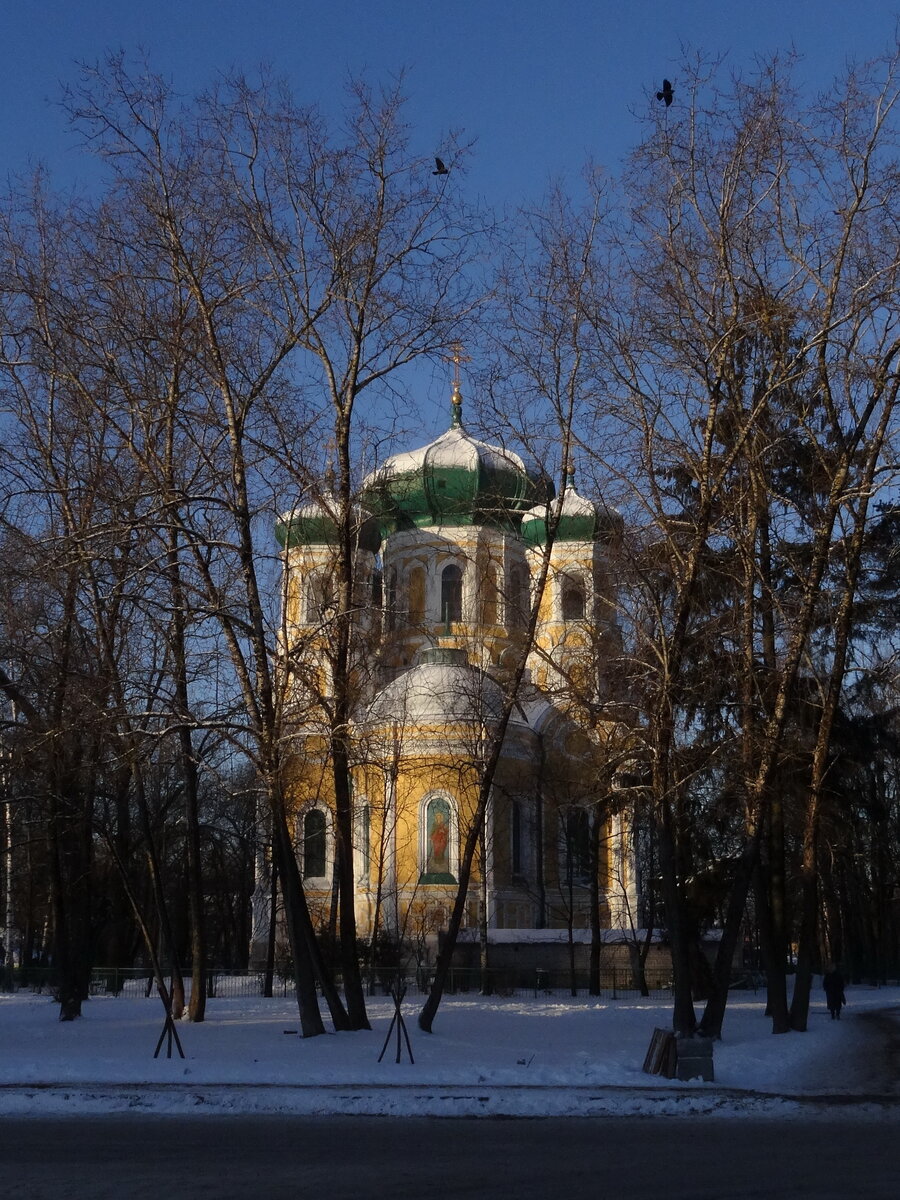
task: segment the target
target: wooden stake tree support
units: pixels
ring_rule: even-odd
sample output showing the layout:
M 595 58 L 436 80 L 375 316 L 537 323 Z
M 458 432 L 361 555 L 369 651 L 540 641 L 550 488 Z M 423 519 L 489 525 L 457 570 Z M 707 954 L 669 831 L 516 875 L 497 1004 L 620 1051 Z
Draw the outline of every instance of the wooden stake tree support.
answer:
M 154 1052 L 154 1058 L 158 1058 L 164 1041 L 167 1039 L 167 1045 L 166 1058 L 172 1059 L 173 1040 L 179 1055 L 184 1060 L 185 1054 L 170 1010 L 167 1006 L 165 1022 Z
M 406 980 L 398 979 L 391 988 L 390 994 L 394 1001 L 394 1014 L 381 1052 L 378 1058 L 378 1062 L 382 1061 L 393 1033 L 396 1027 L 396 1063 L 400 1064 L 402 1053 L 402 1043 L 401 1038 L 405 1041 L 410 1063 L 414 1063 L 410 1042 L 401 1010 L 401 1005 L 407 989 Z

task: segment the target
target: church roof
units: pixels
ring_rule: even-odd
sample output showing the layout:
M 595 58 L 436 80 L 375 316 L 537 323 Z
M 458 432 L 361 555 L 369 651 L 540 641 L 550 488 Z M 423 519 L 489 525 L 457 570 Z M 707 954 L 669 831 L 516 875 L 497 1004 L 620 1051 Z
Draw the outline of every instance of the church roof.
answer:
M 281 516 L 276 523 L 275 532 L 279 544 L 286 549 L 294 546 L 337 545 L 339 540 L 338 521 L 340 506 L 339 500 L 331 494 L 325 494 L 320 498 L 308 499 Z M 380 544 L 380 535 L 377 523 L 369 512 L 355 504 L 352 517 L 358 547 L 376 553 Z
M 560 495 L 549 504 L 537 505 L 522 516 L 521 530 L 523 538 L 529 545 L 543 545 L 548 538 L 548 523 L 552 529 L 555 521 L 555 542 L 589 542 L 600 539 L 608 540 L 621 530 L 622 522 L 620 514 L 581 495 L 576 490 L 572 473 Z
M 364 720 L 368 724 L 381 726 L 396 723 L 401 727 L 446 725 L 450 726 L 496 723 L 501 717 L 506 697 L 500 685 L 481 670 L 467 662 L 463 651 L 438 651 L 425 652 L 425 660 L 409 669 L 389 683 L 377 694 L 367 709 Z M 531 723 L 518 703 L 513 709 L 508 728 L 528 728 Z
M 517 523 L 519 515 L 546 492 L 547 486 L 539 473 L 526 465 L 517 453 L 473 438 L 461 424 L 459 394 L 455 390 L 452 427 L 426 446 L 394 455 L 366 479 L 364 486 L 365 501 L 378 515 L 385 533 L 393 529 L 445 524 L 465 525 L 485 522 L 506 525 Z

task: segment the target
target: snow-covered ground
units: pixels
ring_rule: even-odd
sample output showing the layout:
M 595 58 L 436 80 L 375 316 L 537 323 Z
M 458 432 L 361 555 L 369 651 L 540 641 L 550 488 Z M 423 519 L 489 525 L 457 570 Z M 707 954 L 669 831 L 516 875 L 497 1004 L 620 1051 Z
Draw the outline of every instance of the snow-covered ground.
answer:
M 0 994 L 0 1114 L 56 1115 L 139 1110 L 186 1115 L 216 1112 L 378 1113 L 388 1115 L 514 1115 L 807 1113 L 844 1104 L 852 1115 L 893 1115 L 900 1107 L 891 1101 L 890 1022 L 872 1018 L 875 1011 L 900 1012 L 900 988 L 850 988 L 842 1021 L 831 1021 L 817 990 L 807 1033 L 772 1036 L 762 994 L 732 993 L 722 1041 L 715 1044 L 715 1082 L 680 1083 L 645 1074 L 641 1068 L 654 1028 L 671 1026 L 669 1000 L 571 1000 L 559 998 L 445 998 L 430 1036 L 417 1030 L 415 1002 L 403 1008 L 414 1062 L 405 1047 L 398 1065 L 394 1038 L 378 1062 L 394 1009 L 388 999 L 369 1000 L 370 1031 L 301 1039 L 295 1003 L 288 999 L 210 999 L 204 1024 L 179 1024 L 186 1058 L 152 1057 L 165 1017 L 158 998 L 97 996 L 85 1004 L 81 1020 L 60 1024 L 57 1006 L 46 996 Z

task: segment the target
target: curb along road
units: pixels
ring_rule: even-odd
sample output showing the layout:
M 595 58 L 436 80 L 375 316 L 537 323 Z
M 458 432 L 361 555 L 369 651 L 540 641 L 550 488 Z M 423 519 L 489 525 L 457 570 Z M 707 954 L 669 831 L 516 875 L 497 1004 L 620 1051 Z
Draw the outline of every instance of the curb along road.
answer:
M 80 1116 L 104 1114 L 151 1114 L 184 1117 L 227 1114 L 372 1115 L 407 1117 L 471 1116 L 512 1118 L 658 1116 L 672 1117 L 839 1116 L 849 1119 L 900 1118 L 900 1096 L 881 1092 L 866 1093 L 778 1094 L 725 1089 L 698 1083 L 696 1087 L 601 1088 L 545 1085 L 435 1085 L 319 1084 L 307 1087 L 290 1084 L 169 1084 L 99 1083 L 66 1085 L 56 1083 L 0 1084 L 0 1114 L 10 1116 Z

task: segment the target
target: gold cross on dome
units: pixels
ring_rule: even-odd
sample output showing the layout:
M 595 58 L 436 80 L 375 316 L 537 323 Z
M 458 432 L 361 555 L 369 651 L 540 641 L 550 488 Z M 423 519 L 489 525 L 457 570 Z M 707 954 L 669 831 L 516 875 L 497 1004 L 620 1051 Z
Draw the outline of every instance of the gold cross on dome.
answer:
M 452 343 L 452 353 L 444 356 L 446 361 L 452 361 L 454 364 L 454 373 L 453 382 L 454 392 L 459 392 L 461 380 L 460 377 L 460 364 L 466 362 L 470 362 L 471 358 L 463 352 L 462 344 L 459 341 Z
M 461 428 L 462 418 L 462 400 L 460 386 L 460 363 L 472 361 L 468 356 L 463 353 L 461 343 L 457 341 L 452 344 L 452 354 L 444 356 L 445 360 L 454 362 L 454 374 L 451 398 L 451 429 Z

